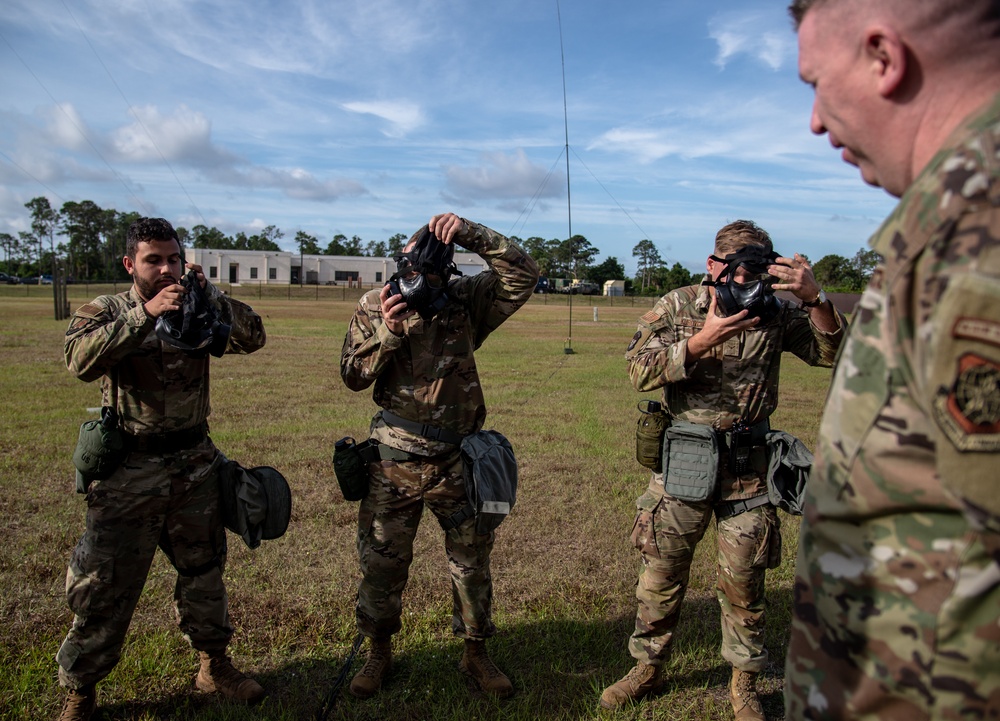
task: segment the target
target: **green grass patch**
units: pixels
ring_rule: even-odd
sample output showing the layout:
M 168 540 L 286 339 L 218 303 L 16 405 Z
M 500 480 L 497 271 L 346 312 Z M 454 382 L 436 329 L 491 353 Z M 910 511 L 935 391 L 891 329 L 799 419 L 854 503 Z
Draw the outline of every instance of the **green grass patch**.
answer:
M 332 717 L 340 719 L 729 719 L 727 666 L 720 656 L 719 610 L 715 595 L 715 535 L 711 528 L 698 550 L 664 694 L 612 715 L 597 709 L 598 694 L 633 665 L 625 647 L 633 622 L 639 556 L 629 543 L 635 499 L 644 492 L 649 476 L 634 460 L 634 428 L 639 398 L 627 380 L 624 351 L 651 299 L 575 299 L 570 334 L 568 298 L 535 297 L 477 352 L 489 412 L 486 424 L 508 435 L 518 456 L 521 478 L 517 508 L 499 531 L 493 558 L 495 619 L 500 633 L 490 643 L 491 653 L 516 684 L 516 696 L 500 703 L 481 697 L 456 670 L 462 646 L 450 633 L 451 596 L 441 530 L 427 515 L 418 532 L 410 581 L 404 596 L 403 631 L 395 637 L 396 667 L 383 692 L 366 702 L 343 696 Z M 247 466 L 272 465 L 286 474 L 294 494 L 289 534 L 252 552 L 232 535 L 226 576 L 236 633 L 231 651 L 239 667 L 256 676 L 271 694 L 261 707 L 247 710 L 191 690 L 198 661 L 173 624 L 173 569 L 158 553 L 131 628 L 122 662 L 101 686 L 101 719 L 305 719 L 313 717 L 348 654 L 355 635 L 353 603 L 359 577 L 355 547 L 356 504 L 342 500 L 330 462 L 333 442 L 344 435 L 364 438 L 374 407 L 369 392 L 351 393 L 339 379 L 339 354 L 359 289 L 228 289 L 262 313 L 268 334 L 267 347 L 248 357 L 228 356 L 212 363 L 212 437 L 223 453 Z M 101 401 L 97 383 L 81 383 L 64 370 L 63 343 L 66 321 L 53 321 L 50 288 L 0 287 L 0 419 L 0 511 L 5 519 L 0 555 L 0 719 L 53 719 L 61 703 L 54 655 L 72 619 L 63 595 L 66 564 L 84 526 L 85 502 L 75 494 L 71 456 L 80 424 Z M 782 716 L 781 685 L 798 520 L 783 514 L 784 560 L 768 577 L 770 665 L 761 684 L 766 710 L 773 719 Z M 789 355 L 784 362 L 780 407 L 772 422 L 813 445 L 830 372 L 807 367 Z M 70 286 L 71 305 L 78 306 L 108 288 Z

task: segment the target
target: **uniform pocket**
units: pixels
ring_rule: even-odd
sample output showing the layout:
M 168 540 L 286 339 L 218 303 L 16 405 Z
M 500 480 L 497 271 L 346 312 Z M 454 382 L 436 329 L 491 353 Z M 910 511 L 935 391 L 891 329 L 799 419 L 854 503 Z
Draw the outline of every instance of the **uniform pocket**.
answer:
M 631 543 L 645 556 L 659 559 L 660 556 L 656 541 L 655 528 L 655 515 L 653 511 L 640 509 L 636 516 L 631 534 Z
M 67 601 L 70 608 L 75 614 L 84 617 L 109 611 L 114 607 L 114 559 L 112 555 L 92 547 L 87 535 L 83 537 L 76 547 L 72 555 L 67 573 L 66 586 Z

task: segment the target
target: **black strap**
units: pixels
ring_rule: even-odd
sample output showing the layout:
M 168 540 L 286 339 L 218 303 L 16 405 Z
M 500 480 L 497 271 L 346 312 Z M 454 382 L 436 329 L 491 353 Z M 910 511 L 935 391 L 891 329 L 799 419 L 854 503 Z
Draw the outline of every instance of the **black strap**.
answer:
M 336 703 L 340 689 L 346 679 L 347 675 L 362 644 L 364 637 L 359 632 L 354 641 L 350 653 L 316 715 L 316 721 L 326 721 L 333 709 Z
M 363 461 L 367 463 L 382 460 L 402 461 L 403 462 L 412 460 L 419 457 L 411 453 L 369 440 L 369 441 L 359 445 L 359 453 Z
M 475 509 L 467 502 L 464 507 L 446 519 L 438 519 L 442 529 L 446 532 L 458 527 L 468 519 L 476 516 Z
M 765 419 L 751 426 L 747 430 L 751 431 L 751 438 L 754 445 L 766 445 L 766 436 L 770 429 L 769 418 Z M 727 446 L 730 446 L 732 430 L 722 432 Z
M 166 433 L 154 434 L 135 435 L 123 431 L 125 443 L 130 450 L 145 453 L 157 454 L 181 451 L 197 446 L 205 440 L 208 434 L 208 425 L 204 422 L 194 427 Z
M 394 426 L 429 439 L 457 445 L 461 444 L 464 436 L 452 431 L 435 427 L 427 424 L 423 424 L 403 418 L 383 409 L 381 413 L 383 421 L 389 425 Z
M 768 494 L 766 493 L 762 495 L 747 499 L 741 499 L 720 504 L 715 507 L 715 512 L 717 519 L 725 519 L 767 504 L 770 502 Z

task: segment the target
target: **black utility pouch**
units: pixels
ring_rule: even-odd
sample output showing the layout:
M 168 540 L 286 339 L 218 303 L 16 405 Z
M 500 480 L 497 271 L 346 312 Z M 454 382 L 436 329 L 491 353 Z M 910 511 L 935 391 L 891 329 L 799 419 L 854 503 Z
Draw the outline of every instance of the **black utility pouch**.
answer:
M 743 424 L 735 424 L 729 432 L 729 471 L 737 476 L 743 475 L 754 469 L 751 463 L 751 452 L 753 448 L 753 440 L 751 430 Z
M 362 453 L 370 444 L 370 440 L 358 445 L 352 437 L 345 437 L 335 442 L 333 461 L 336 476 L 344 498 L 348 501 L 359 501 L 365 498 L 369 491 L 369 476 L 367 468 L 367 463 Z
M 663 412 L 660 402 L 653 400 L 644 400 L 637 403 L 640 414 L 636 428 L 636 460 L 643 466 L 657 473 L 662 472 L 662 454 L 664 434 L 669 422 L 667 414 Z

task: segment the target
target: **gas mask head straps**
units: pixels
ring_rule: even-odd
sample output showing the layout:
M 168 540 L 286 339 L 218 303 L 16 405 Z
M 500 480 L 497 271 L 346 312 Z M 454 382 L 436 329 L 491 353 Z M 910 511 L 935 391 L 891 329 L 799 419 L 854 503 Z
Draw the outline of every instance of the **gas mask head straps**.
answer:
M 762 323 L 770 320 L 780 311 L 780 304 L 774 296 L 772 285 L 773 280 L 767 277 L 767 268 L 779 257 L 777 253 L 755 245 L 748 245 L 735 252 L 728 254 L 723 259 L 712 254 L 711 259 L 726 265 L 714 283 L 717 300 L 717 305 L 725 316 L 731 316 L 743 310 L 748 310 L 747 318 L 759 317 Z M 736 273 L 742 266 L 754 279 L 742 283 L 736 281 Z
M 448 281 L 452 275 L 462 275 L 453 262 L 454 248 L 453 244 L 443 244 L 426 226 L 422 226 L 408 243 L 409 250 L 395 256 L 397 271 L 389 280 L 397 284 L 400 293 L 409 308 L 415 311 L 425 320 L 429 320 L 444 308 L 448 300 L 446 289 Z M 440 277 L 440 283 L 432 284 L 428 279 L 428 275 Z

